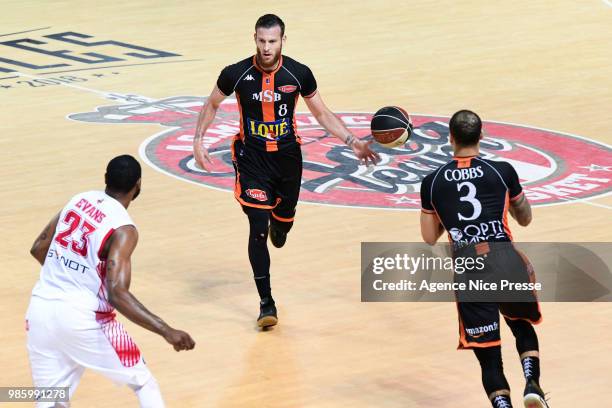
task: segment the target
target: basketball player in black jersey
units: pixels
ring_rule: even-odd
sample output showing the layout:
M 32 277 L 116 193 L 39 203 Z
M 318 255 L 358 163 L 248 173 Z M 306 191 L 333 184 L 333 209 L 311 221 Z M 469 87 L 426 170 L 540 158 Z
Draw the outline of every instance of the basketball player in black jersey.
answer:
M 310 68 L 281 53 L 286 40 L 283 21 L 275 15 L 267 14 L 257 20 L 255 27 L 256 54 L 223 69 L 211 94 L 199 115 L 194 141 L 194 155 L 198 164 L 206 171 L 211 160 L 202 138 L 215 117 L 218 107 L 227 96 L 235 93 L 240 113 L 240 129 L 232 143 L 232 158 L 236 173 L 234 194 L 248 218 L 250 227 L 248 253 L 260 299 L 260 313 L 257 324 L 261 327 L 274 326 L 277 322 L 277 313 L 270 286 L 270 258 L 267 246 L 268 234 L 273 245 L 279 248 L 285 244 L 286 237 L 293 224 L 300 188 L 302 171 L 301 140 L 296 126 L 295 111 L 300 94 L 315 118 L 327 131 L 345 143 L 355 156 L 365 164 L 377 162 L 379 156 L 370 149 L 371 141 L 367 142 L 356 139 L 346 127 L 325 105 L 317 89 L 317 84 Z
M 424 178 L 421 187 L 421 231 L 424 241 L 433 246 L 446 229 L 455 255 L 464 253 L 484 256 L 486 268 L 490 268 L 494 273 L 505 273 L 516 276 L 533 277 L 533 271 L 527 259 L 511 245 L 512 237 L 507 221 L 507 211 L 511 214 L 521 226 L 527 226 L 532 218 L 530 205 L 522 190 L 516 171 L 510 163 L 479 158 L 479 142 L 482 137 L 482 124 L 479 116 L 470 111 L 462 110 L 454 114 L 449 123 L 450 139 L 455 158 Z M 503 372 L 499 320 L 500 311 L 515 337 L 526 381 L 524 393 L 524 406 L 530 408 L 549 408 L 539 385 L 540 368 L 538 339 L 532 324 L 538 324 L 542 318 L 535 294 L 526 302 L 503 303 L 458 301 L 459 325 L 460 336 L 459 349 L 473 349 L 481 365 L 483 386 L 494 408 L 511 408 L 510 388 Z

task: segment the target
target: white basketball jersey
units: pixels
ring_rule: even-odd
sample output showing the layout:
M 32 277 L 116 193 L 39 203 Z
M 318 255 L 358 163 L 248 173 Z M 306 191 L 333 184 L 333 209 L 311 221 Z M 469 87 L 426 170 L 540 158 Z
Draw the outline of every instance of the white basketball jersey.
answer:
M 121 226 L 134 224 L 123 205 L 102 191 L 91 191 L 75 195 L 62 210 L 47 256 L 41 270 L 40 277 L 32 292 L 32 296 L 50 300 L 63 300 L 74 304 L 80 308 L 102 313 L 113 312 L 113 307 L 108 303 L 105 285 L 106 263 L 100 256 L 106 242 L 113 232 Z

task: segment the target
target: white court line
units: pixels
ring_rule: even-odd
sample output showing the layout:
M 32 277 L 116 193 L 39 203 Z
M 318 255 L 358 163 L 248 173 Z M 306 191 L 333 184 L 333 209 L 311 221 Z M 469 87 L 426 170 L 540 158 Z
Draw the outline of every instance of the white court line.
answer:
M 182 181 L 186 181 L 199 186 L 223 191 L 227 190 L 203 184 L 177 176 L 159 168 L 147 159 L 144 148 L 148 142 L 163 132 L 159 132 L 143 141 L 139 148 L 139 152 L 142 159 L 151 167 L 161 173 L 164 173 L 172 177 Z M 136 100 L 133 96 L 101 91 L 95 89 L 62 82 L 58 85 L 62 85 L 79 90 L 97 94 L 107 99 L 114 100 L 121 99 L 132 102 L 134 101 L 143 102 L 142 100 Z M 306 203 L 335 207 L 386 210 L 421 211 L 419 209 L 396 208 L 376 207 L 352 206 L 310 202 Z M 568 199 L 561 197 L 557 197 L 567 203 L 581 203 L 607 209 L 612 211 L 612 206 L 604 204 L 592 202 L 587 199 Z M 584 137 L 543 128 L 529 127 L 533 129 L 544 130 L 569 136 L 609 147 L 607 144 L 597 141 L 593 141 Z M 41 76 L 31 75 L 16 71 L 15 74 L 24 77 L 36 79 L 47 79 Z M 494 121 L 487 122 L 505 124 L 522 127 L 528 126 L 504 122 Z M 446 117 L 442 115 L 416 114 L 413 115 L 422 116 Z M 159 104 L 160 107 L 166 108 L 176 108 L 170 105 Z M 597 195 L 591 199 L 599 198 L 612 194 L 609 193 L 601 195 Z M 612 8 L 612 0 L 603 0 L 608 5 Z M 556 204 L 537 205 L 537 207 L 551 206 Z M 362 112 L 365 114 L 372 114 L 369 112 Z M 154 99 L 143 97 L 152 101 Z M 193 110 L 187 112 L 193 114 Z M 175 110 L 181 113 L 182 110 Z M 354 114 L 360 112 L 350 112 Z M 223 102 L 230 102 L 226 100 Z
M 612 1 L 610 0 L 602 0 L 604 4 L 605 4 L 609 7 L 612 7 Z
M 612 211 L 612 206 L 611 206 L 604 204 L 589 201 L 585 199 L 569 199 L 561 197 L 558 197 L 558 198 L 567 202 L 577 202 L 594 206 L 607 209 Z

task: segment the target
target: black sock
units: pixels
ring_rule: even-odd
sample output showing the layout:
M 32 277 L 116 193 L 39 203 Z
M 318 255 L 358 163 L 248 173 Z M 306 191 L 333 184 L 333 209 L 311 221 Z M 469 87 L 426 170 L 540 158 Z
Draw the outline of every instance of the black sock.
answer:
M 496 408 L 512 408 L 512 406 L 511 401 L 509 396 L 501 395 L 494 397 L 491 401 L 493 407 Z
M 538 357 L 533 357 L 529 356 L 531 357 L 526 357 L 521 360 L 522 365 L 525 378 L 528 381 L 532 379 L 539 385 L 540 369 L 540 362 Z
M 538 354 L 539 346 L 537 335 L 531 323 L 524 320 L 511 320 L 506 317 L 506 321 L 516 339 L 516 347 L 520 357 L 528 353 L 527 357 L 521 358 L 521 362 L 524 374 L 527 381 L 534 380 L 539 386 L 540 370 L 540 361 L 539 357 L 528 355 L 530 354 Z
M 270 268 L 270 258 L 267 243 L 269 212 L 266 210 L 251 208 L 246 208 L 245 212 L 248 216 L 250 228 L 248 248 L 249 260 L 251 264 L 256 284 L 260 299 L 271 298 L 271 293 L 270 276 L 269 272 Z

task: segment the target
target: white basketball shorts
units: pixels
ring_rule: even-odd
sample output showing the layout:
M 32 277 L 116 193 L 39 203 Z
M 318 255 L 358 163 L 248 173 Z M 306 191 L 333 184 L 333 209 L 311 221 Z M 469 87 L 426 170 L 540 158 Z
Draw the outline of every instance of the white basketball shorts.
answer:
M 86 368 L 91 369 L 105 376 L 118 384 L 127 385 L 134 389 L 140 388 L 153 377 L 145 364 L 136 345 L 120 323 L 114 319 L 114 313 L 97 314 L 91 311 L 80 310 L 73 305 L 62 301 L 46 300 L 33 296 L 26 316 L 27 344 L 34 386 L 39 387 L 69 387 L 72 396 Z M 53 403 L 40 403 L 38 407 L 53 406 Z

